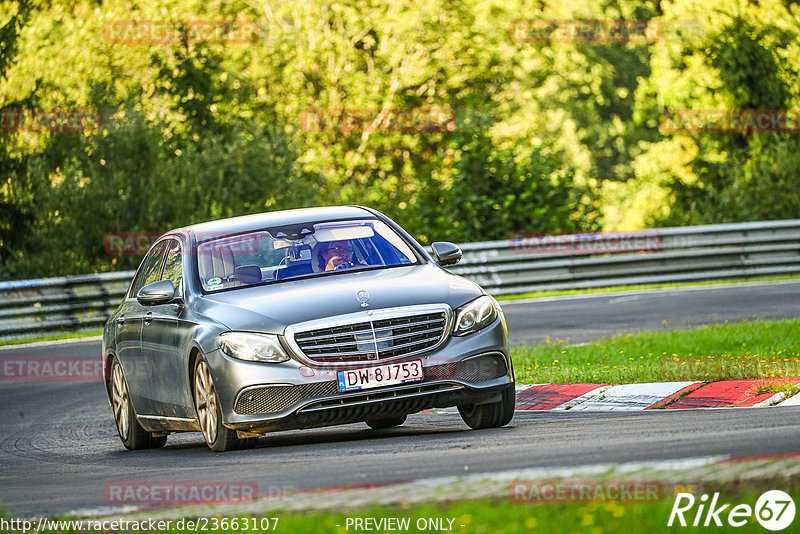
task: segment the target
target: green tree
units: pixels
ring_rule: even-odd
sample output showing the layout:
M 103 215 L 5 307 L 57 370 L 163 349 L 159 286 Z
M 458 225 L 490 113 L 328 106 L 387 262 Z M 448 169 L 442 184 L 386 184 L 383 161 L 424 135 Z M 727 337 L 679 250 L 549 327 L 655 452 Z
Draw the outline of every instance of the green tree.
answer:
M 460 132 L 453 140 L 453 147 L 457 148 L 448 186 L 441 190 L 430 188 L 433 193 L 424 197 L 427 204 L 422 204 L 419 219 L 424 226 L 426 235 L 445 235 L 458 242 L 466 242 L 504 239 L 521 232 L 573 231 L 592 229 L 583 210 L 592 204 L 586 198 L 591 192 L 575 187 L 573 171 L 565 168 L 557 156 L 542 149 L 528 147 L 521 143 L 516 149 L 497 147 L 490 136 L 480 131 Z
M 674 2 L 669 15 L 677 17 L 700 17 L 706 33 L 676 43 L 653 58 L 653 74 L 637 95 L 638 114 L 654 123 L 659 113 L 669 110 L 796 110 L 800 101 L 800 48 L 797 43 L 800 32 L 798 6 L 773 0 L 754 4 L 746 2 L 727 2 L 722 6 L 700 6 L 689 2 Z M 640 171 L 637 177 L 639 191 L 652 191 L 661 199 L 662 209 L 652 211 L 645 224 L 673 225 L 792 218 L 800 216 L 800 156 L 800 140 L 795 133 L 745 132 L 716 133 L 680 131 L 674 133 L 664 132 L 660 139 L 648 145 L 635 165 Z
M 103 127 L 83 132 L 14 132 L 8 138 L 19 147 L 15 152 L 5 151 L 15 171 L 7 181 L 10 201 L 30 215 L 14 228 L 13 239 L 3 243 L 2 276 L 18 278 L 134 267 L 139 257 L 111 257 L 104 252 L 104 234 L 113 231 L 162 231 L 200 221 L 279 208 L 297 207 L 316 202 L 319 180 L 311 173 L 304 172 L 296 167 L 297 151 L 273 105 L 257 101 L 258 88 L 254 81 L 238 75 L 219 45 L 194 44 L 187 41 L 152 47 L 111 47 L 103 39 L 103 18 L 91 17 L 74 33 L 61 30 L 93 9 L 91 3 L 75 5 L 69 13 L 54 13 L 59 6 L 36 12 L 34 32 L 53 36 L 28 47 L 51 50 L 62 37 L 66 61 L 36 83 L 40 97 L 29 99 L 29 106 L 47 108 L 77 107 L 103 110 Z M 21 62 L 19 71 L 29 79 L 36 75 L 29 64 Z M 89 64 L 78 54 L 80 46 L 91 48 Z M 75 91 L 71 93 L 63 86 L 75 83 Z M 19 92 L 21 82 L 12 87 Z
M 29 204 L 19 198 L 20 190 L 24 190 L 25 185 L 17 183 L 18 177 L 22 175 L 26 165 L 25 158 L 15 155 L 14 136 L 4 127 L 0 127 L 0 189 L 0 265 L 7 265 L 13 260 L 11 250 L 21 242 L 27 224 L 33 219 Z M 9 71 L 17 58 L 21 30 L 30 18 L 31 6 L 29 2 L 21 1 L 9 9 L 7 18 L 0 28 L 0 80 L 7 80 Z M 31 98 L 21 98 L 17 101 L 9 100 L 0 95 L 0 115 L 4 109 L 20 107 Z

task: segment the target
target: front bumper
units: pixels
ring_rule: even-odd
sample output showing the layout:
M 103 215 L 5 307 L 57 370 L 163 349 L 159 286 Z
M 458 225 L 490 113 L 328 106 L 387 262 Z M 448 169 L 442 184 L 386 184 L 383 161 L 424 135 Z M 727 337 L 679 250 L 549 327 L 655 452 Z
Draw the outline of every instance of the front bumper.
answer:
M 223 412 L 223 425 L 243 432 L 264 433 L 269 431 L 308 428 L 356 422 L 418 412 L 426 409 L 498 401 L 504 389 L 514 384 L 513 370 L 507 348 L 507 328 L 501 315 L 495 322 L 482 330 L 463 337 L 450 337 L 444 345 L 431 353 L 407 358 L 422 361 L 425 379 L 418 382 L 343 393 L 339 392 L 336 379 L 336 370 L 326 366 L 312 367 L 294 360 L 279 364 L 265 364 L 245 362 L 229 358 L 218 350 L 206 355 L 215 377 L 216 388 Z

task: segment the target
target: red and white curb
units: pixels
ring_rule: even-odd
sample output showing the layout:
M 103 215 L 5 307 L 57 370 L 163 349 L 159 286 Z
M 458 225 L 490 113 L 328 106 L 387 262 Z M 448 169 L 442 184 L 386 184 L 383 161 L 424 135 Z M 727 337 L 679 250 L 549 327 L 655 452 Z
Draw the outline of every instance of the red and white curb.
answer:
M 617 385 L 597 384 L 541 384 L 516 386 L 516 411 L 539 410 L 610 411 L 633 411 L 658 408 L 677 409 L 730 407 L 758 407 L 778 405 L 787 406 L 800 405 L 800 394 L 789 397 L 790 391 L 757 393 L 759 386 L 789 383 L 792 387 L 800 382 L 800 377 L 775 379 L 731 380 L 707 383 L 703 382 L 660 382 Z

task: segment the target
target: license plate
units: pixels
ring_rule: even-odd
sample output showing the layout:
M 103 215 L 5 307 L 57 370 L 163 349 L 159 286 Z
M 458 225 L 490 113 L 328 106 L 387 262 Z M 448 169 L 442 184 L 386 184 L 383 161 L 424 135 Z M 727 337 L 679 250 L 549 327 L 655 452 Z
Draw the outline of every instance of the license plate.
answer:
M 423 380 L 424 375 L 421 360 L 390 364 L 379 366 L 341 371 L 337 373 L 339 390 L 342 392 L 366 389 L 389 385 L 393 385 Z

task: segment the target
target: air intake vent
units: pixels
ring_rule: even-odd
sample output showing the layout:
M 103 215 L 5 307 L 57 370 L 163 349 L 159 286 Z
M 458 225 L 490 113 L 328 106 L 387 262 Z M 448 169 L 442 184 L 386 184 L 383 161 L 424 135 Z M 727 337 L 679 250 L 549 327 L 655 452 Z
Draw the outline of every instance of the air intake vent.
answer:
M 234 409 L 237 413 L 245 415 L 268 413 L 276 413 L 284 410 L 303 400 L 334 395 L 338 394 L 337 381 L 329 381 L 305 384 L 297 386 L 286 385 L 258 387 L 246 390 L 239 396 Z

